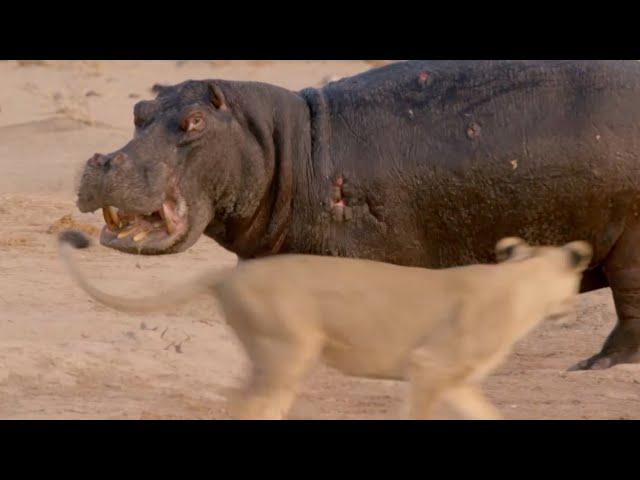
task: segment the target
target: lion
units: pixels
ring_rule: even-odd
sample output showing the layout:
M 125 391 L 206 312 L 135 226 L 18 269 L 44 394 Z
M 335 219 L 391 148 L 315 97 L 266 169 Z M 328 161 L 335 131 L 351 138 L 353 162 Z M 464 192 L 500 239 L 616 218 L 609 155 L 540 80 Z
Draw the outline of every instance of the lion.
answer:
M 83 248 L 90 244 L 81 232 L 69 231 L 59 236 L 61 257 L 73 277 L 87 294 L 99 302 L 121 311 L 142 313 L 172 308 L 202 293 L 214 294 L 220 303 L 227 322 L 239 339 L 251 363 L 251 372 L 245 389 L 229 398 L 231 417 L 242 419 L 286 419 L 302 380 L 311 368 L 320 361 L 348 375 L 370 378 L 409 381 L 409 416 L 413 419 L 432 419 L 434 407 L 440 400 L 446 402 L 465 417 L 475 419 L 501 419 L 501 414 L 482 394 L 480 384 L 507 356 L 515 343 L 545 318 L 556 317 L 569 312 L 579 288 L 581 274 L 590 264 L 592 249 L 588 242 L 576 241 L 560 247 L 531 246 L 518 237 L 503 238 L 496 245 L 497 264 L 472 265 L 436 270 L 402 266 L 360 259 L 304 255 L 282 255 L 241 262 L 235 267 L 202 275 L 161 295 L 135 299 L 108 295 L 90 284 L 72 260 L 70 247 Z

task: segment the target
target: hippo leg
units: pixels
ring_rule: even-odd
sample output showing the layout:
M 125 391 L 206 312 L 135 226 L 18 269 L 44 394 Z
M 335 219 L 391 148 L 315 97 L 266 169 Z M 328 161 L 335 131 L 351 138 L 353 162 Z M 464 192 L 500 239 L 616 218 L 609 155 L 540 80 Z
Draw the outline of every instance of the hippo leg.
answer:
M 617 324 L 606 340 L 601 352 L 575 365 L 571 370 L 604 369 L 620 363 L 640 363 L 640 226 L 639 222 L 633 222 L 622 235 L 605 261 L 603 269 L 611 288 L 618 319 Z
M 595 290 L 610 287 L 609 282 L 607 278 L 601 265 L 586 271 L 583 274 L 580 287 L 580 293 L 583 293 Z

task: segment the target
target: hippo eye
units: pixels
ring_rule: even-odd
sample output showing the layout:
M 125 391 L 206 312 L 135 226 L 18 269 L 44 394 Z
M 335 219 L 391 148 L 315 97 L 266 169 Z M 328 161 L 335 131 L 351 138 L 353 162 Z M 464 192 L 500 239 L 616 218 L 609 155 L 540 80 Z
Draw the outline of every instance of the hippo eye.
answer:
M 185 117 L 181 124 L 181 129 L 186 132 L 201 131 L 204 127 L 204 119 L 201 115 L 197 114 L 196 115 L 192 115 Z

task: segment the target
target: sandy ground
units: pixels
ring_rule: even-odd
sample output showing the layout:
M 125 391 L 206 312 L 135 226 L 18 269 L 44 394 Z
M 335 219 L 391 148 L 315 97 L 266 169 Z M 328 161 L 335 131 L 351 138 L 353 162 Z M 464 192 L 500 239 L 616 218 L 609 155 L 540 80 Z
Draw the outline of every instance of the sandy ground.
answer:
M 247 363 L 232 333 L 226 327 L 214 299 L 202 299 L 171 313 L 140 316 L 120 314 L 94 303 L 69 280 L 57 258 L 53 233 L 64 225 L 81 224 L 90 233 L 102 226 L 101 214 L 81 214 L 74 208 L 74 186 L 83 163 L 95 152 L 109 152 L 128 141 L 132 132 L 132 105 L 140 99 L 151 98 L 150 87 L 155 83 L 174 83 L 187 79 L 218 78 L 267 81 L 293 89 L 319 84 L 329 77 L 350 75 L 371 68 L 371 63 L 356 61 L 189 61 L 22 62 L 0 61 L 0 419 L 133 419 L 226 418 L 224 393 L 241 383 Z M 542 325 L 520 343 L 509 359 L 487 382 L 484 390 L 509 419 L 627 419 L 640 417 L 640 365 L 621 365 L 605 371 L 567 372 L 568 366 L 597 351 L 616 320 L 609 289 L 580 296 L 576 317 Z M 78 255 L 96 283 L 114 293 L 129 294 L 151 292 L 212 266 L 235 263 L 236 257 L 204 237 L 191 250 L 176 256 L 140 257 L 122 254 L 99 246 Z M 406 412 L 403 399 L 407 388 L 403 383 L 349 378 L 321 366 L 311 376 L 292 413 L 292 418 L 335 419 L 398 418 Z

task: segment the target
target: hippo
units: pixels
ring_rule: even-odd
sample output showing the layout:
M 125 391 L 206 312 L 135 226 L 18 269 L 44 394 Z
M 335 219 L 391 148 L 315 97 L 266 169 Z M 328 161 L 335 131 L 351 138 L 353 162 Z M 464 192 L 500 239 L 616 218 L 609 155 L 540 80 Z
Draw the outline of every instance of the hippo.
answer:
M 292 91 L 265 83 L 215 80 L 188 81 L 172 86 L 155 85 L 156 98 L 134 105 L 134 139 L 112 154 L 96 154 L 86 162 L 77 194 L 80 212 L 103 211 L 105 224 L 100 236 L 101 244 L 124 252 L 149 255 L 177 253 L 190 248 L 203 233 L 243 259 L 286 253 L 296 253 L 364 258 L 401 265 L 442 268 L 494 261 L 493 247 L 500 238 L 517 235 L 532 245 L 561 244 L 584 239 L 593 246 L 593 259 L 582 279 L 581 292 L 611 286 L 618 320 L 599 353 L 575 365 L 572 369 L 603 369 L 619 363 L 640 363 L 640 192 L 640 61 L 408 61 L 394 63 L 314 88 Z

